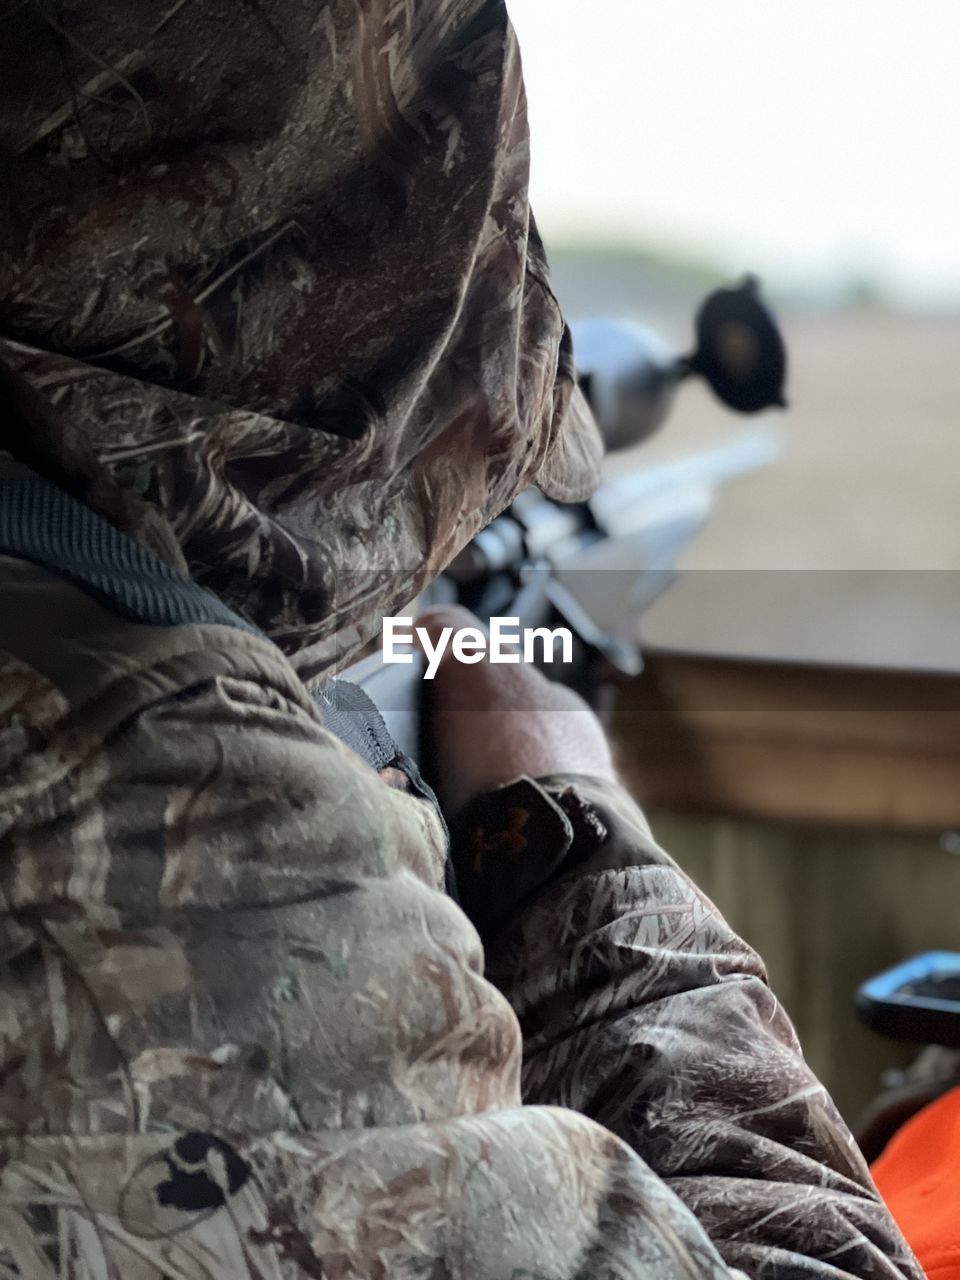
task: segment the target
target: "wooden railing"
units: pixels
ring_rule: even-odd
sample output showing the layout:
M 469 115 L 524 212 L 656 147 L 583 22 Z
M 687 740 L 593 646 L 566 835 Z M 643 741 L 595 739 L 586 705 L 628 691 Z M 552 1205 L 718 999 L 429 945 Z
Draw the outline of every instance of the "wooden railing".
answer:
M 851 1008 L 854 989 L 869 976 L 919 950 L 960 950 L 960 803 L 960 677 L 684 656 L 662 652 L 650 654 L 644 675 L 617 688 L 611 727 L 621 774 L 648 811 L 655 835 L 767 961 L 772 985 L 796 1023 L 805 1052 L 852 1123 L 879 1087 L 882 1068 L 908 1062 L 916 1050 L 883 1040 L 859 1025 Z

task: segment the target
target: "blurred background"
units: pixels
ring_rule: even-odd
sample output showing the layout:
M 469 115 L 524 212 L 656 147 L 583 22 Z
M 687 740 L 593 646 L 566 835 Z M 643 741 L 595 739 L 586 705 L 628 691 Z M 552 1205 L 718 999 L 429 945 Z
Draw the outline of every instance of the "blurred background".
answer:
M 571 316 L 607 314 L 639 318 L 685 349 L 690 345 L 691 310 L 710 285 L 753 271 L 760 275 L 786 327 L 792 363 L 781 465 L 730 493 L 689 555 L 690 567 L 898 569 L 960 568 L 960 180 L 956 160 L 960 115 L 960 9 L 953 0 L 779 0 L 595 0 L 513 0 L 510 9 L 521 41 L 531 116 L 533 204 L 551 259 L 560 300 Z M 678 450 L 736 426 L 698 387 L 689 387 L 657 449 Z
M 960 579 L 960 178 L 958 174 L 960 6 L 949 0 L 593 0 L 511 0 L 523 55 L 532 132 L 532 200 L 567 316 L 622 316 L 642 321 L 681 350 L 690 350 L 695 307 L 711 286 L 756 272 L 783 322 L 790 354 L 789 413 L 765 415 L 782 439 L 779 461 L 722 489 L 709 523 L 684 554 L 682 576 L 642 620 L 648 672 L 620 691 L 614 718 L 622 770 L 653 814 L 656 833 L 768 960 L 775 987 L 797 1022 L 807 1052 L 852 1122 L 916 1049 L 885 1042 L 856 1024 L 851 999 L 859 981 L 917 951 L 935 947 L 960 951 Z M 688 384 L 662 432 L 641 451 L 651 461 L 698 450 L 745 428 L 698 385 Z

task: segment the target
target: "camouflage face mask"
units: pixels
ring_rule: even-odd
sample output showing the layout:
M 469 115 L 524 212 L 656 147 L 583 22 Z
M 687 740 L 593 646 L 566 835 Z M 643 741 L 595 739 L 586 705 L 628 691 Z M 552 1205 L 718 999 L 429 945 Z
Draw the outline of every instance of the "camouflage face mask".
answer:
M 402 607 L 524 486 L 536 482 L 553 498 L 582 499 L 594 485 L 600 449 L 593 424 L 575 386 L 569 336 L 552 293 L 527 198 L 528 134 L 519 56 L 503 5 L 482 0 L 277 0 L 170 0 L 166 10 L 144 0 L 0 0 L 0 142 L 6 198 L 0 213 L 0 358 L 51 416 L 44 444 L 50 462 L 97 473 L 101 507 L 118 496 L 134 514 L 130 531 L 166 552 L 272 636 L 308 679 L 347 657 L 385 614 Z

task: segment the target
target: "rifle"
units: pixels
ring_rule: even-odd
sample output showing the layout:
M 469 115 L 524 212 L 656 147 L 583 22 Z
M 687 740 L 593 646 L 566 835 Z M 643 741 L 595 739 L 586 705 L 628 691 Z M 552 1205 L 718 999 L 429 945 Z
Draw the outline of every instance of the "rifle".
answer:
M 640 614 L 674 581 L 678 556 L 708 520 L 718 484 L 773 462 L 779 450 L 775 434 L 759 428 L 699 454 L 633 470 L 602 483 L 591 499 L 578 505 L 552 502 L 534 488 L 519 494 L 507 511 L 479 532 L 420 599 L 419 604 L 462 603 L 484 621 L 497 617 L 518 618 L 520 628 L 549 627 L 559 620 L 574 636 L 573 661 L 558 663 L 544 653 L 544 673 L 572 685 L 594 703 L 609 669 L 634 676 L 643 668 L 635 627 Z M 719 400 L 733 411 L 750 415 L 771 407 L 785 407 L 786 349 L 775 318 L 762 300 L 756 280 L 750 276 L 741 286 L 716 290 L 702 304 L 695 320 L 696 344 L 692 355 L 676 355 L 649 329 L 624 321 L 594 320 L 572 325 L 580 386 L 592 408 L 609 451 L 633 447 L 648 439 L 666 420 L 680 382 L 695 375 L 704 378 Z M 398 746 L 415 760 L 425 757 L 420 730 L 424 664 L 418 653 L 410 665 L 386 665 L 379 650 L 344 671 L 341 678 L 360 686 L 376 705 Z

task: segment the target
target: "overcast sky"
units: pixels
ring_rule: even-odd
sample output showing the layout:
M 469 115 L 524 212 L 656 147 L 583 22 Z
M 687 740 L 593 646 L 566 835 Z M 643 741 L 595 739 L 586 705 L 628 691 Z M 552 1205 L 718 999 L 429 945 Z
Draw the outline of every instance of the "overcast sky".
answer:
M 727 269 L 755 268 L 790 284 L 856 273 L 876 277 L 906 300 L 960 300 L 960 0 L 513 0 L 508 2 L 523 48 L 533 136 L 533 193 L 545 238 L 631 240 L 714 260 Z

